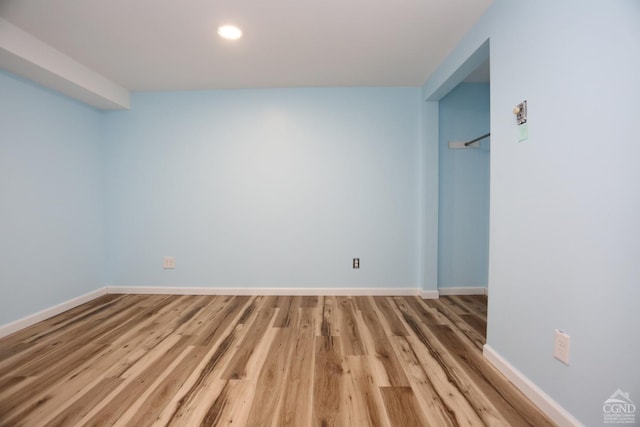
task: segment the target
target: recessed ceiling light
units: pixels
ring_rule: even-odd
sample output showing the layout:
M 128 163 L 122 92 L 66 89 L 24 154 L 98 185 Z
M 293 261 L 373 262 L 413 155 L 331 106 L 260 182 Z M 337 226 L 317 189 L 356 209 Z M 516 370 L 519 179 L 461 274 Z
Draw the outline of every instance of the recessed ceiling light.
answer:
M 233 40 L 239 39 L 242 35 L 242 31 L 238 27 L 231 25 L 225 25 L 218 28 L 217 34 L 221 37 L 226 39 Z

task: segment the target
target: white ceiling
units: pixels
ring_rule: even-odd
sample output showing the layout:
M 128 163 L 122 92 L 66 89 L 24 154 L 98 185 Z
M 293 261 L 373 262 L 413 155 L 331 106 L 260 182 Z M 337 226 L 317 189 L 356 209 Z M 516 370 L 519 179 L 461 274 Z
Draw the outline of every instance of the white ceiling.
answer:
M 0 0 L 0 17 L 96 72 L 129 90 L 172 90 L 229 88 L 336 86 L 421 86 L 493 1 L 490 0 L 195 0 Z M 237 24 L 244 32 L 243 38 L 234 42 L 222 40 L 216 34 L 217 26 L 228 23 Z

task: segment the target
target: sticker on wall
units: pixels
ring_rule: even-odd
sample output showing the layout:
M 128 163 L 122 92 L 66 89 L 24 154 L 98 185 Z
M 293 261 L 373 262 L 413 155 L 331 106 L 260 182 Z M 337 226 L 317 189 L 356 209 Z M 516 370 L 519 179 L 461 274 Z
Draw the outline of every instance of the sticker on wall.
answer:
M 527 102 L 525 99 L 523 102 L 514 107 L 513 111 L 514 115 L 516 115 L 517 124 L 520 125 L 527 123 Z
M 527 101 L 525 100 L 513 108 L 513 113 L 516 117 L 517 126 L 518 130 L 518 142 L 522 142 L 528 139 L 528 132 L 527 109 Z

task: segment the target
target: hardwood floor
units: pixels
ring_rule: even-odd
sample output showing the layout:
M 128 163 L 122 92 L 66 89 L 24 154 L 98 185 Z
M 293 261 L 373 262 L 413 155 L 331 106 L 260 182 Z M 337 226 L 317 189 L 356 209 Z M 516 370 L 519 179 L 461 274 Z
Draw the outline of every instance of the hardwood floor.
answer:
M 486 326 L 486 296 L 450 296 L 424 301 L 416 297 L 331 297 L 107 295 L 0 340 L 0 426 L 150 425 L 319 426 L 491 426 L 554 425 L 481 356 Z

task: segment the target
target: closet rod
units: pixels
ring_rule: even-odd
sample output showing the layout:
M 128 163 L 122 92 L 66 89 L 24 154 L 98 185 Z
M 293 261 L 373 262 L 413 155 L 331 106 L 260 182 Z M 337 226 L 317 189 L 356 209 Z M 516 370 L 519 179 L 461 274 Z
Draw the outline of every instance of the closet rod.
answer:
M 464 146 L 467 147 L 476 142 L 485 138 L 489 137 L 490 135 L 490 133 L 488 133 L 479 137 L 464 143 Z

